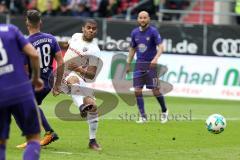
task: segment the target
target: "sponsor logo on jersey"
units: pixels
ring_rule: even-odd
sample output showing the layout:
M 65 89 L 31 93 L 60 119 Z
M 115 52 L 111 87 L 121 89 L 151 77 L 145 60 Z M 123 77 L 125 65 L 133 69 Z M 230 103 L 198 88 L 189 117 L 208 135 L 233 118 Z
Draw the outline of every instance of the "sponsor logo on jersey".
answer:
M 147 46 L 145 44 L 141 43 L 138 45 L 139 52 L 143 53 L 144 52 L 147 50 Z
M 87 47 L 83 47 L 82 51 L 83 49 L 83 53 L 84 52 L 88 51 L 88 48 Z

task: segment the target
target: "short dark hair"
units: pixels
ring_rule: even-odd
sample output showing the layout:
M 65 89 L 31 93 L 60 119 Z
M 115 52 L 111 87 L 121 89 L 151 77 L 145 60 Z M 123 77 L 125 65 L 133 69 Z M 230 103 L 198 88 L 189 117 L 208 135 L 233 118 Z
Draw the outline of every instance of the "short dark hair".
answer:
M 88 19 L 84 20 L 83 26 L 84 26 L 88 23 L 93 24 L 97 26 L 97 24 L 96 20 L 92 19 Z
M 35 26 L 41 21 L 41 13 L 39 11 L 35 10 L 28 10 L 26 13 L 26 18 L 28 21 L 30 23 Z

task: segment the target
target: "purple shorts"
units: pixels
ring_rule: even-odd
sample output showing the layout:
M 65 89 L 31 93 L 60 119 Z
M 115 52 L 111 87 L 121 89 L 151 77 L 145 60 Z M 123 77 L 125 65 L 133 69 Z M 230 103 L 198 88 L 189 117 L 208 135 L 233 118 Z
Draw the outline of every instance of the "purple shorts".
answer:
M 28 135 L 40 133 L 40 126 L 37 106 L 34 99 L 30 99 L 24 100 L 22 101 L 17 104 L 4 107 L 1 107 L 0 110 L 0 139 L 8 139 L 9 137 L 9 132 L 11 120 L 11 115 L 13 115 L 16 120 L 16 121 L 22 132 L 22 135 Z
M 144 85 L 146 85 L 146 88 L 151 89 L 158 88 L 158 80 L 159 80 L 157 76 L 157 70 L 155 69 L 151 69 L 146 71 L 135 70 L 133 76 L 133 84 L 134 88 L 143 88 Z

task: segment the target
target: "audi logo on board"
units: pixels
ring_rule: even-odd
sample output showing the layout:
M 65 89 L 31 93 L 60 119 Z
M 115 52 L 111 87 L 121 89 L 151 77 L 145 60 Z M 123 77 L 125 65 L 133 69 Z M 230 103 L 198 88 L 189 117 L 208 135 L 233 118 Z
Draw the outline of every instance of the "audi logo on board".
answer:
M 236 57 L 240 57 L 240 39 L 228 39 L 218 38 L 213 42 L 212 49 L 214 54 L 218 56 Z

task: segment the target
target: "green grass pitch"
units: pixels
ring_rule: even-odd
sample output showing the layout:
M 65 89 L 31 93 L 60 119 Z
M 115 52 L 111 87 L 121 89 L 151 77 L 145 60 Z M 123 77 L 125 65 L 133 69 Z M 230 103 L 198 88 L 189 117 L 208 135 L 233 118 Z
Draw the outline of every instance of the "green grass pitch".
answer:
M 144 160 L 148 159 L 153 160 L 165 159 L 174 160 L 208 160 L 212 159 L 223 160 L 240 160 L 240 105 L 239 101 L 232 101 L 197 99 L 177 98 L 167 97 L 166 102 L 171 114 L 170 121 L 164 125 L 160 123 L 157 116 L 160 108 L 157 102 L 154 98 L 149 98 L 145 99 L 145 106 L 148 114 L 156 114 L 151 121 L 145 124 L 135 124 L 137 113 L 137 107 L 127 106 L 121 99 L 117 108 L 100 119 L 97 137 L 103 149 L 101 152 L 92 151 L 87 148 L 88 142 L 88 126 L 86 122 L 74 121 L 63 121 L 56 118 L 54 111 L 55 105 L 60 101 L 70 97 L 62 96 L 55 98 L 50 95 L 45 99 L 42 107 L 51 124 L 61 139 L 41 149 L 41 160 L 91 160 L 95 159 L 102 160 Z M 7 159 L 12 160 L 17 160 L 21 159 L 22 151 L 14 147 L 23 142 L 24 138 L 20 136 L 19 130 L 14 122 L 11 124 L 11 134 L 7 149 Z M 205 126 L 205 120 L 209 115 L 214 113 L 221 113 L 227 120 L 227 127 L 223 133 L 216 135 L 209 133 Z M 72 105 L 72 113 L 78 112 L 76 108 Z

